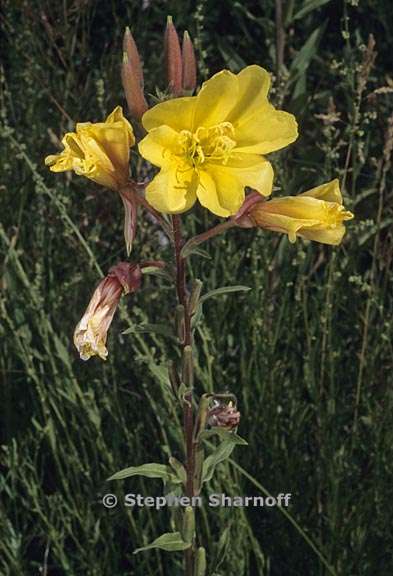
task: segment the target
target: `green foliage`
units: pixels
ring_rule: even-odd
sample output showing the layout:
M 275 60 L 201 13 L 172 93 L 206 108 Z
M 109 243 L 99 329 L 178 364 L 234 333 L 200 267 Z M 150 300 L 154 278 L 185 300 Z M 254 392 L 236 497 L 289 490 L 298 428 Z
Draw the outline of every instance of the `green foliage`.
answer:
M 121 204 L 117 196 L 73 175 L 53 176 L 43 166 L 43 157 L 57 149 L 60 137 L 78 121 L 98 120 L 122 102 L 119 69 L 121 34 L 129 24 L 145 60 L 147 91 L 166 90 L 162 72 L 162 31 L 169 11 L 179 30 L 188 29 L 196 41 L 201 79 L 227 65 L 233 69 L 255 62 L 277 72 L 275 6 L 273 0 L 260 3 L 210 0 L 158 2 L 5 0 L 2 13 L 2 61 L 0 67 L 1 158 L 0 271 L 0 373 L 1 437 L 0 573 L 9 576 L 39 573 L 70 576 L 182 575 L 181 554 L 161 554 L 155 545 L 151 553 L 135 556 L 131 553 L 170 528 L 172 537 L 181 530 L 173 513 L 151 509 L 103 508 L 102 497 L 108 490 L 107 477 L 128 464 L 182 459 L 181 419 L 167 373 L 168 360 L 179 360 L 173 338 L 167 338 L 175 297 L 163 275 L 145 274 L 142 291 L 128 298 L 110 331 L 108 361 L 81 362 L 73 348 L 72 333 L 102 272 L 124 257 Z M 203 322 L 197 323 L 197 392 L 228 391 L 236 394 L 242 415 L 239 431 L 249 444 L 236 450 L 233 457 L 221 462 L 207 488 L 229 494 L 292 493 L 290 509 L 197 509 L 196 514 L 208 560 L 207 574 L 279 576 L 326 575 L 387 576 L 391 571 L 393 540 L 391 535 L 393 454 L 392 337 L 392 81 L 390 73 L 393 36 L 393 4 L 379 0 L 357 2 L 292 0 L 283 4 L 284 57 L 279 79 L 273 78 L 272 98 L 276 104 L 297 114 L 301 136 L 289 149 L 274 155 L 277 193 L 294 194 L 339 175 L 347 207 L 356 215 L 339 250 L 301 242 L 292 246 L 280 235 L 236 229 L 199 247 L 191 257 L 193 275 L 204 280 L 202 296 L 222 286 L 246 285 L 252 291 L 209 300 L 203 307 Z M 144 218 L 139 227 L 132 258 L 149 260 L 168 257 L 169 249 L 155 224 Z M 139 475 L 110 486 L 120 498 L 127 491 L 149 495 L 160 494 L 161 484 Z M 210 215 L 199 209 L 187 218 L 187 234 L 200 233 L 214 223 Z M 378 58 L 369 66 L 368 33 L 374 33 Z M 148 170 L 133 156 L 133 169 L 144 178 Z M 206 571 L 201 551 L 198 576 Z

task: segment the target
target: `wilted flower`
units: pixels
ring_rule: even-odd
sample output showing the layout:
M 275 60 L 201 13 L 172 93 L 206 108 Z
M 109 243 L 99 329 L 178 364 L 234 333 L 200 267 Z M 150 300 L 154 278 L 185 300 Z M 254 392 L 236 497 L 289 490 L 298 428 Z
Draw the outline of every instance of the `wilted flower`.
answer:
M 271 76 L 259 66 L 253 65 L 244 69 L 237 75 L 225 70 L 215 75 L 203 85 L 197 96 L 172 99 L 158 104 L 144 114 L 142 122 L 148 134 L 139 144 L 140 153 L 148 160 L 162 169 L 146 188 L 146 197 L 149 203 L 158 210 L 165 213 L 180 213 L 189 209 L 197 200 L 215 214 L 225 217 L 235 214 L 243 203 L 245 195 L 244 188 L 248 185 L 267 197 L 272 191 L 273 171 L 270 164 L 262 155 L 280 149 L 297 139 L 297 124 L 293 115 L 277 110 L 267 100 Z
M 129 151 L 135 140 L 132 128 L 130 124 L 123 115 L 122 108 L 118 105 L 103 123 L 77 123 L 75 132 L 67 133 L 62 140 L 64 150 L 59 154 L 47 156 L 44 163 L 54 172 L 60 172 L 70 170 L 74 170 L 78 175 L 82 175 L 110 189 L 118 190 L 126 185 L 129 177 Z
M 216 402 L 215 406 L 209 410 L 207 420 L 207 424 L 210 426 L 214 426 L 231 429 L 237 427 L 240 421 L 240 413 L 235 406 L 231 400 L 228 404 L 219 402 Z
M 107 333 L 115 313 L 122 294 L 127 294 L 135 291 L 139 288 L 141 280 L 141 271 L 138 265 L 121 262 L 110 269 L 108 275 L 99 283 L 87 308 L 82 318 L 76 327 L 74 334 L 74 343 L 80 355 L 81 359 L 87 360 L 92 356 L 97 355 L 104 360 L 107 358 L 108 352 L 106 347 Z
M 297 236 L 327 244 L 336 245 L 340 243 L 345 233 L 345 227 L 343 222 L 353 218 L 353 214 L 344 208 L 338 180 L 336 179 L 294 197 L 283 197 L 264 202 L 259 202 L 251 207 L 248 216 L 254 225 L 264 228 L 288 234 L 289 242 L 295 242 Z

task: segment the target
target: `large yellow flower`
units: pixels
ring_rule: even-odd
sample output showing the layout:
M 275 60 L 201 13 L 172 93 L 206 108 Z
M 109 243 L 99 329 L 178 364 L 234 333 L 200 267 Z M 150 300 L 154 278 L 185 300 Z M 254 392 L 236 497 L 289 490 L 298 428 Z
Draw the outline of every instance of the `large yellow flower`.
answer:
M 118 105 L 103 123 L 77 123 L 76 132 L 68 133 L 64 136 L 62 142 L 64 149 L 61 153 L 46 157 L 45 162 L 53 172 L 60 172 L 73 169 L 78 175 L 82 175 L 104 186 L 114 190 L 118 190 L 126 185 L 129 177 L 129 151 L 135 140 L 131 125 L 123 116 L 122 108 Z
M 314 188 L 297 196 L 276 198 L 269 201 L 256 203 L 251 209 L 248 215 L 253 223 L 260 227 L 288 234 L 289 242 L 295 242 L 297 236 L 327 244 L 338 245 L 341 241 L 345 233 L 345 227 L 343 222 L 353 218 L 353 214 L 344 208 L 338 180 L 336 179 Z
M 236 213 L 242 204 L 245 196 L 244 188 L 248 186 L 267 196 L 272 192 L 273 172 L 271 165 L 262 155 L 275 151 L 293 142 L 297 137 L 297 124 L 293 115 L 277 110 L 267 100 L 271 76 L 261 67 L 254 65 L 246 68 L 236 75 L 225 69 L 204 83 L 197 96 L 172 99 L 156 105 L 144 114 L 142 122 L 148 134 L 139 144 L 139 152 L 153 164 L 161 168 L 159 173 L 146 188 L 146 196 L 149 203 L 158 210 L 165 213 L 179 213 L 188 210 L 197 200 L 216 215 L 227 217 Z

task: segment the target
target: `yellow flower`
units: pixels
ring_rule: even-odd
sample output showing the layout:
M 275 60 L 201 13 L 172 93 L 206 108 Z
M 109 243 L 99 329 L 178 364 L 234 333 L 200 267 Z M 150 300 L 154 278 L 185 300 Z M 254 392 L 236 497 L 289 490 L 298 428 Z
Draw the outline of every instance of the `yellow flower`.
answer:
M 131 125 L 123 116 L 122 108 L 118 105 L 103 123 L 77 123 L 76 132 L 68 133 L 64 136 L 62 142 L 64 149 L 61 153 L 46 157 L 45 162 L 53 172 L 60 172 L 73 169 L 78 175 L 82 175 L 110 189 L 118 190 L 127 184 L 129 173 L 129 148 L 136 143 Z
M 216 215 L 226 217 L 235 214 L 242 204 L 245 197 L 244 188 L 248 185 L 267 197 L 272 191 L 273 173 L 271 165 L 262 155 L 275 151 L 293 142 L 297 137 L 297 124 L 293 115 L 275 109 L 267 100 L 270 81 L 270 75 L 259 66 L 254 65 L 246 68 L 236 75 L 226 70 L 220 72 L 204 83 L 197 96 L 177 98 L 158 104 L 144 114 L 142 122 L 148 134 L 139 144 L 139 150 L 142 156 L 161 169 L 146 189 L 146 198 L 153 207 L 164 213 L 179 213 L 188 210 L 197 200 Z
M 341 241 L 345 233 L 345 227 L 343 222 L 353 218 L 353 214 L 344 208 L 338 180 L 334 180 L 314 188 L 295 197 L 286 197 L 278 198 L 265 202 L 259 202 L 252 207 L 248 215 L 256 226 L 288 234 L 289 242 L 295 242 L 297 235 L 308 239 L 327 244 L 338 245 Z
M 74 343 L 79 353 L 82 360 L 87 360 L 92 356 L 97 355 L 105 361 L 109 353 L 106 347 L 107 333 L 122 295 L 133 292 L 139 288 L 141 279 L 141 271 L 138 265 L 121 262 L 110 269 L 109 273 L 98 285 L 82 318 L 76 326 L 74 334 Z

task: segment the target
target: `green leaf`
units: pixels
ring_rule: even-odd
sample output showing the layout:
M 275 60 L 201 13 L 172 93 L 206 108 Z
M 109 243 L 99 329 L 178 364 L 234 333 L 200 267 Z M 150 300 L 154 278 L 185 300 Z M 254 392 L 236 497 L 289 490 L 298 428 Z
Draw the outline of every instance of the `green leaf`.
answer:
M 302 18 L 310 12 L 330 2 L 332 0 L 305 0 L 304 4 L 303 2 L 303 7 L 292 17 L 292 21 L 297 19 L 301 19 Z
M 122 334 L 128 334 L 132 333 L 135 334 L 150 333 L 159 334 L 170 338 L 174 338 L 174 336 L 172 328 L 166 324 L 149 324 L 144 324 L 132 326 L 123 331 Z
M 122 470 L 116 473 L 106 480 L 119 480 L 134 476 L 143 476 L 149 478 L 160 478 L 166 482 L 170 481 L 174 483 L 180 483 L 181 481 L 172 471 L 170 467 L 166 465 L 155 463 L 148 463 L 143 465 L 135 467 L 129 467 Z
M 212 290 L 205 294 L 200 298 L 199 303 L 201 304 L 210 298 L 230 293 L 239 292 L 245 292 L 251 290 L 251 288 L 246 286 L 240 285 L 233 286 L 226 286 L 222 287 Z
M 314 56 L 316 55 L 318 47 L 322 34 L 324 31 L 326 23 L 314 30 L 311 34 L 306 42 L 293 60 L 290 68 L 292 79 L 297 79 L 300 75 L 304 74 Z
M 210 438 L 214 435 L 218 435 L 224 440 L 230 440 L 236 445 L 244 445 L 244 446 L 248 445 L 248 442 L 237 434 L 236 433 L 226 429 L 218 427 L 214 427 L 208 430 L 204 430 L 200 435 L 201 440 L 206 440 Z
M 209 253 L 205 250 L 196 246 L 194 247 L 190 246 L 185 249 L 182 250 L 182 255 L 183 257 L 187 257 L 191 255 L 197 255 L 210 260 L 212 258 Z
M 171 456 L 169 459 L 169 463 L 176 475 L 184 485 L 186 484 L 187 480 L 187 475 L 186 470 L 182 463 L 178 461 L 175 457 Z
M 166 533 L 162 535 L 148 545 L 134 550 L 134 554 L 151 549 L 158 548 L 167 551 L 182 551 L 188 549 L 192 544 L 184 542 L 181 536 L 180 532 L 174 532 L 172 533 Z
M 233 450 L 237 443 L 235 438 L 229 437 L 222 441 L 217 447 L 212 454 L 207 457 L 203 465 L 202 479 L 202 483 L 207 482 L 211 479 L 218 464 L 219 464 L 229 458 Z

